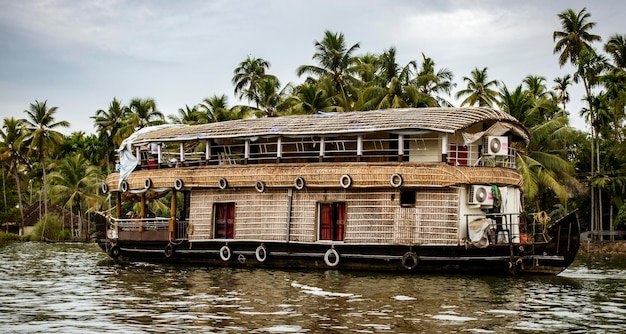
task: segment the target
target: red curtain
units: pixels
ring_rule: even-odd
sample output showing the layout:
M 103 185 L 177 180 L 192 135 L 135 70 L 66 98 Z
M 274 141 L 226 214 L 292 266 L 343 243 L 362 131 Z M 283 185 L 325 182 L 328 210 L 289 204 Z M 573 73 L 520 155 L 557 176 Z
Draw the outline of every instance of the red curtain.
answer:
M 465 146 L 453 144 L 450 144 L 449 155 L 449 159 L 451 163 L 456 165 L 467 166 L 468 164 L 468 148 Z
M 234 203 L 219 203 L 215 205 L 215 238 L 225 238 L 230 239 L 234 238 Z
M 235 208 L 234 203 L 228 203 L 227 206 L 228 213 L 227 220 L 227 225 L 226 238 L 233 239 L 234 237 L 234 214 Z
M 320 204 L 320 240 L 333 240 L 332 229 L 332 204 Z
M 346 218 L 346 214 L 345 203 L 336 203 L 336 224 L 334 240 L 341 241 L 343 241 L 344 237 L 344 230 Z
M 320 203 L 320 240 L 327 240 L 344 241 L 344 234 L 346 218 L 346 207 L 345 203 Z

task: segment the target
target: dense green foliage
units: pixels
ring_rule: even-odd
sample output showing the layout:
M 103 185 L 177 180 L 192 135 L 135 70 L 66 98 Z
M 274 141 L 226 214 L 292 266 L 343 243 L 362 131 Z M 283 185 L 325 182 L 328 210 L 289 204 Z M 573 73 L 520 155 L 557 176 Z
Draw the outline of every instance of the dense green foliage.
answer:
M 63 226 L 62 220 L 60 216 L 53 214 L 45 214 L 41 219 L 34 227 L 33 231 L 30 236 L 30 241 L 51 240 L 72 240 L 72 236 L 71 231 L 67 228 Z
M 602 37 L 591 33 L 595 25 L 585 8 L 578 12 L 568 9 L 557 15 L 563 30 L 553 32 L 554 52 L 560 57 L 555 66 L 571 64 L 576 71 L 551 81 L 537 74 L 529 74 L 518 86 L 511 88 L 488 76 L 488 67 L 475 69 L 461 80 L 466 86 L 457 89 L 452 71 L 437 66 L 434 60 L 424 55 L 406 64 L 397 64 L 395 47 L 391 47 L 379 54 L 360 53 L 360 43 L 349 44 L 342 33 L 324 32 L 321 40 L 313 42 L 313 64 L 299 66 L 296 70 L 303 83 L 282 85 L 280 79 L 270 73 L 270 61 L 249 56 L 233 70 L 234 95 L 250 104 L 230 106 L 226 95 L 215 94 L 193 105 L 186 104 L 173 115 L 163 115 L 154 99 L 135 98 L 127 103 L 114 98 L 108 106 L 94 112 L 93 118 L 97 133 L 88 135 L 79 131 L 65 137 L 57 130 L 70 124 L 55 119 L 56 108 L 37 100 L 24 111 L 25 119 L 5 118 L 0 133 L 0 155 L 2 166 L 4 200 L 0 204 L 0 221 L 23 221 L 22 209 L 35 201 L 47 199 L 81 216 L 108 207 L 107 200 L 98 193 L 97 186 L 114 167 L 116 149 L 124 138 L 142 127 L 166 123 L 198 124 L 250 117 L 264 117 L 334 111 L 369 110 L 382 108 L 451 106 L 450 96 L 460 99 L 462 105 L 488 106 L 508 112 L 526 125 L 531 135 L 530 145 L 519 152 L 517 165 L 525 180 L 525 191 L 527 211 L 546 210 L 555 217 L 573 209 L 579 209 L 583 229 L 600 229 L 623 228 L 626 224 L 625 178 L 626 152 L 624 122 L 626 118 L 626 35 L 614 34 L 602 45 Z M 587 120 L 592 133 L 585 133 L 569 127 L 569 115 L 574 111 Z M 157 213 L 168 213 L 169 205 L 164 198 L 150 208 Z M 568 89 L 575 84 L 583 84 L 586 96 L 570 96 Z M 573 98 L 587 102 L 583 110 L 567 110 L 568 104 Z M 47 225 L 52 226 L 54 219 L 49 218 Z

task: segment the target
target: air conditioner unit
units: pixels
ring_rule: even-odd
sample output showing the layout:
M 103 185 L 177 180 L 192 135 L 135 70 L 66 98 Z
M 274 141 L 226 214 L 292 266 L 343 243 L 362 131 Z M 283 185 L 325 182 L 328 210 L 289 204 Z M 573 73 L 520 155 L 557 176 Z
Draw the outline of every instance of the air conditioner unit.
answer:
M 475 205 L 479 205 L 485 207 L 493 206 L 493 194 L 490 186 L 484 185 L 472 185 L 469 189 L 468 200 L 468 204 Z
M 508 156 L 508 137 L 504 136 L 485 136 L 484 141 L 483 150 L 486 155 L 501 156 Z

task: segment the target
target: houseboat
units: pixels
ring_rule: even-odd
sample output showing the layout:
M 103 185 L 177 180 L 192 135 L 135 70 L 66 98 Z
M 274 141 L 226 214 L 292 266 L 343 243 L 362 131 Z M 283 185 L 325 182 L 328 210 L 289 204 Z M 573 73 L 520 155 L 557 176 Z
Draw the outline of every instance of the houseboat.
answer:
M 528 130 L 510 114 L 487 108 L 464 107 L 460 108 L 409 108 L 245 119 L 198 125 L 165 125 L 143 128 L 124 140 L 119 150 L 119 169 L 107 177 L 101 188 L 115 200 L 98 243 L 113 258 L 218 266 L 393 271 L 412 273 L 433 272 L 467 272 L 497 274 L 558 274 L 572 263 L 579 248 L 579 225 L 575 213 L 553 220 L 544 213 L 528 214 L 524 212 L 522 175 L 516 170 L 516 160 L 530 141 Z M 166 217 L 155 216 L 149 209 L 151 200 L 166 204 Z

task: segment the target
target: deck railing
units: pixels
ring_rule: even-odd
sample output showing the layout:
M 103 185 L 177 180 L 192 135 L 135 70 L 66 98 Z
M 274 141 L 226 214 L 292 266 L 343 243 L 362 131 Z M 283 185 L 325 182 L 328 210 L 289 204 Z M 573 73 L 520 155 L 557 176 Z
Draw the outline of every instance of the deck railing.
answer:
M 167 230 L 169 226 L 169 218 L 163 217 L 157 217 L 155 218 L 143 218 L 129 219 L 111 218 L 111 229 L 116 227 L 121 231 L 129 231 L 152 230 Z
M 510 146 L 506 155 L 485 154 L 483 145 L 475 143 L 466 145 L 454 143 L 446 144 L 440 137 L 418 136 L 406 136 L 401 138 L 376 138 L 365 136 L 351 136 L 265 139 L 261 138 L 256 141 L 238 141 L 226 144 L 220 143 L 199 142 L 194 145 L 177 145 L 171 143 L 162 148 L 158 158 L 146 151 L 140 151 L 141 163 L 139 169 L 150 169 L 186 166 L 217 165 L 231 165 L 273 163 L 350 162 L 376 162 L 399 161 L 445 163 L 460 166 L 496 166 L 510 168 L 515 168 L 516 151 Z M 442 145 L 447 145 L 443 151 Z
M 129 219 L 111 218 L 110 223 L 110 229 L 121 231 L 135 232 L 164 231 L 168 231 L 170 218 L 166 217 L 158 217 L 154 218 L 141 218 Z M 184 240 L 188 239 L 188 233 L 187 228 L 190 222 L 186 221 L 177 220 L 174 225 L 174 238 L 180 240 Z
M 465 223 L 466 233 L 465 238 L 470 242 L 478 242 L 478 240 L 472 240 L 470 234 L 471 224 L 479 224 L 483 230 L 489 244 L 499 244 L 524 243 L 528 241 L 528 237 L 524 226 L 521 226 L 521 213 L 484 213 L 482 214 L 469 214 L 465 215 Z M 473 229 L 477 229 L 475 225 Z

